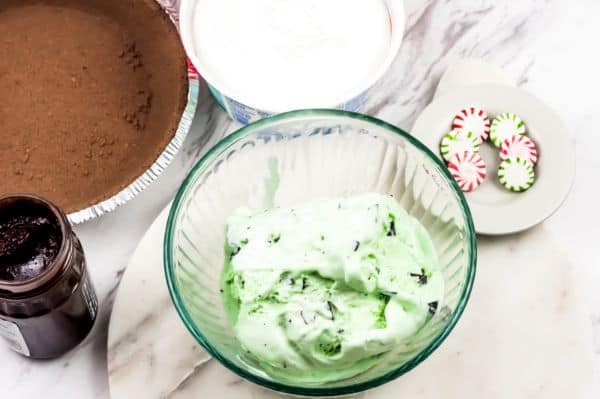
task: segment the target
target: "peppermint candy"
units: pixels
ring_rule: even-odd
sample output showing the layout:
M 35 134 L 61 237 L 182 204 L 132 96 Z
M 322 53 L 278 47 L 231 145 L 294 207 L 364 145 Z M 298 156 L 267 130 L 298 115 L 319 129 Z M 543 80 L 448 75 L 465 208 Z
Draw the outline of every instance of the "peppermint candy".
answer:
M 487 175 L 487 168 L 482 158 L 478 154 L 466 151 L 456 154 L 448 161 L 448 168 L 461 189 L 466 192 L 471 192 L 482 184 Z
M 526 135 L 526 129 L 524 121 L 514 113 L 505 112 L 497 116 L 492 123 L 490 131 L 490 139 L 495 146 L 499 148 L 505 140 L 517 135 Z
M 486 112 L 480 108 L 476 107 L 467 107 L 460 110 L 455 117 L 453 122 L 452 129 L 471 132 L 477 137 L 480 143 L 486 141 L 490 133 L 490 119 Z
M 475 153 L 479 152 L 480 143 L 478 138 L 474 133 L 458 130 L 454 130 L 447 134 L 444 135 L 440 143 L 440 153 L 445 161 L 449 161 L 455 154 L 465 152 L 465 151 Z
M 491 124 L 488 114 L 482 109 L 478 107 L 465 107 L 455 115 L 450 133 L 444 135 L 440 143 L 440 154 L 447 163 L 449 170 L 461 189 L 466 192 L 471 192 L 480 186 L 487 176 L 487 168 L 483 160 L 478 153 L 481 144 L 489 138 L 493 145 L 499 148 L 499 155 L 502 162 L 497 173 L 500 183 L 507 189 L 514 192 L 522 192 L 527 190 L 534 184 L 536 177 L 534 168 L 538 161 L 539 156 L 536 144 L 531 138 L 527 137 L 527 130 L 524 122 L 516 113 L 505 112 L 494 118 Z
M 504 160 L 517 157 L 525 159 L 531 162 L 534 167 L 537 163 L 538 159 L 538 153 L 536 145 L 529 137 L 516 135 L 518 136 L 513 136 L 505 140 L 502 144 L 500 150 L 500 158 Z
M 499 167 L 498 176 L 500 183 L 509 190 L 515 192 L 523 192 L 532 187 L 535 181 L 535 174 L 533 164 L 527 159 L 519 157 L 511 157 L 504 160 Z

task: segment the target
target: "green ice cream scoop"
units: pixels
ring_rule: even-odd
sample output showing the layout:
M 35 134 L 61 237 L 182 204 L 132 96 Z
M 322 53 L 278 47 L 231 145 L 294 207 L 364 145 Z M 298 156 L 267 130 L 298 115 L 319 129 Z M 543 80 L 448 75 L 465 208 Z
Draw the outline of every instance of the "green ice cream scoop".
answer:
M 236 336 L 243 350 L 242 357 L 271 376 L 295 383 L 323 383 L 352 377 L 374 366 L 381 357 L 416 333 L 427 321 L 439 306 L 444 290 L 436 253 L 428 233 L 418 221 L 409 215 L 393 197 L 376 194 L 367 194 L 356 197 L 316 202 L 294 207 L 254 211 L 243 208 L 237 210 L 227 221 L 226 261 L 223 278 L 223 296 Z

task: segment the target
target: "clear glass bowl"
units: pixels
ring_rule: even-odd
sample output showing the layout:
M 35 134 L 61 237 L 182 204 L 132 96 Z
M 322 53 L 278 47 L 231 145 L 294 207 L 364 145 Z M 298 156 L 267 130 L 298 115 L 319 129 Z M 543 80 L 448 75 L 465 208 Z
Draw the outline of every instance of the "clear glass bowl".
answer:
M 335 396 L 357 393 L 386 383 L 406 373 L 424 360 L 444 341 L 459 319 L 467 303 L 475 276 L 476 258 L 476 237 L 469 209 L 462 193 L 444 166 L 434 154 L 412 136 L 387 123 L 364 115 L 332 110 L 304 110 L 280 114 L 245 127 L 222 140 L 201 159 L 185 180 L 176 196 L 169 216 L 165 238 L 164 264 L 168 287 L 175 306 L 184 323 L 200 345 L 225 366 L 242 377 L 270 389 L 290 394 L 308 396 Z M 300 386 L 277 380 L 245 362 L 240 356 L 240 348 L 225 312 L 220 291 L 221 272 L 224 262 L 225 220 L 238 207 L 244 205 L 256 208 L 268 207 L 273 204 L 283 206 L 315 199 L 348 196 L 366 192 L 393 194 L 406 210 L 424 225 L 434 241 L 445 280 L 445 297 L 439 311 L 410 341 L 383 357 L 377 366 L 353 378 L 320 385 Z

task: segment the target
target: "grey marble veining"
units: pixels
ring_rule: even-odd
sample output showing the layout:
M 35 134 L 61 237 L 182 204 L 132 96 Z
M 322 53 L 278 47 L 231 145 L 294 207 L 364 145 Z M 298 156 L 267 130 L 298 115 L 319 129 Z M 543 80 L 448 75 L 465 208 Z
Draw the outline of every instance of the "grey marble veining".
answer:
M 387 399 L 402 397 L 414 399 L 438 399 L 442 392 L 444 399 L 483 398 L 489 399 L 522 398 L 555 399 L 587 399 L 590 389 L 593 356 L 589 312 L 578 283 L 571 272 L 571 264 L 551 233 L 542 227 L 537 227 L 525 233 L 501 238 L 480 238 L 478 253 L 480 261 L 474 288 L 465 312 L 451 335 L 429 358 L 408 374 L 380 388 L 352 398 Z M 164 234 L 167 214 L 164 210 L 145 235 L 130 262 L 113 309 L 108 344 L 109 380 L 112 399 L 128 399 L 134 394 L 149 399 L 192 399 L 201 397 L 225 399 L 283 399 L 280 395 L 246 382 L 214 361 L 206 362 L 209 358 L 179 322 L 175 309 L 163 306 L 169 299 L 161 266 L 162 248 L 156 245 Z M 541 254 L 533 259 L 529 255 L 532 250 Z M 553 273 L 545 273 L 547 268 L 552 268 Z
M 574 266 L 574 278 L 580 279 L 592 311 L 597 359 L 600 360 L 600 291 L 597 287 L 600 277 L 600 254 L 597 242 L 600 235 L 600 215 L 595 211 L 600 191 L 597 185 L 600 159 L 597 154 L 597 128 L 600 124 L 597 93 L 600 88 L 600 58 L 595 51 L 600 33 L 600 2 L 593 0 L 566 1 L 562 0 L 406 0 L 408 16 L 406 38 L 399 56 L 392 68 L 379 85 L 379 90 L 369 103 L 367 112 L 407 129 L 430 100 L 440 75 L 452 60 L 461 57 L 481 57 L 502 67 L 524 87 L 554 107 L 577 136 L 578 174 L 571 196 L 562 209 L 545 224 L 564 245 Z M 0 345 L 0 381 L 3 397 L 28 398 L 43 395 L 47 398 L 108 398 L 106 363 L 106 336 L 108 316 L 124 266 L 143 233 L 172 196 L 186 172 L 208 147 L 238 127 L 211 101 L 204 87 L 194 127 L 181 154 L 155 184 L 133 201 L 112 214 L 77 228 L 87 253 L 91 275 L 98 292 L 102 309 L 98 322 L 91 336 L 82 346 L 58 360 L 46 362 L 32 362 L 22 358 Z M 596 397 L 600 396 L 600 367 L 595 367 Z

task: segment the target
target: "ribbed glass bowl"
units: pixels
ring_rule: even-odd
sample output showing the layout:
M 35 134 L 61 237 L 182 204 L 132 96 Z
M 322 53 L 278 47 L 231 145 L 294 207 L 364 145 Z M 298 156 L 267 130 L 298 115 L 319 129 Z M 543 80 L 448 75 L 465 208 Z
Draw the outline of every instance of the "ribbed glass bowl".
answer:
M 168 288 L 177 311 L 186 326 L 201 346 L 226 367 L 243 377 L 264 387 L 289 394 L 307 396 L 336 396 L 357 393 L 386 383 L 406 373 L 427 358 L 443 341 L 454 327 L 466 306 L 474 278 L 476 262 L 476 238 L 470 213 L 462 193 L 442 163 L 425 146 L 403 131 L 382 121 L 364 115 L 332 110 L 304 110 L 280 114 L 245 127 L 222 140 L 201 159 L 185 180 L 175 198 L 168 221 L 165 238 L 164 262 Z M 439 310 L 413 338 L 382 358 L 377 366 L 353 378 L 319 385 L 298 385 L 274 379 L 242 359 L 240 347 L 225 312 L 220 291 L 221 272 L 223 268 L 226 218 L 238 207 L 264 208 L 272 205 L 285 206 L 320 198 L 344 197 L 367 192 L 376 192 L 394 195 L 407 211 L 424 225 L 432 237 L 445 281 L 445 295 Z

